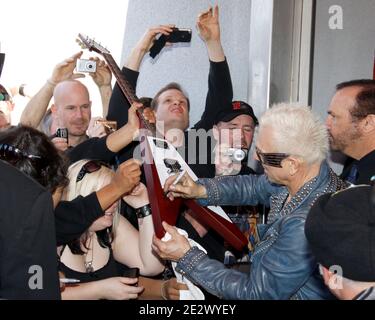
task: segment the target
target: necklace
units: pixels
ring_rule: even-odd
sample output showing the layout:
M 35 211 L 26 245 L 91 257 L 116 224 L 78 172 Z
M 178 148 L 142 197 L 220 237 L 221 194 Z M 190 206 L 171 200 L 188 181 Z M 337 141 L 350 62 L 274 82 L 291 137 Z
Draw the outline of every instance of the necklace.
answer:
M 85 268 L 87 273 L 93 273 L 94 271 L 93 264 L 94 250 L 94 246 L 93 235 L 91 235 L 89 240 L 88 249 L 86 253 L 85 254 L 85 263 L 84 261 Z M 92 244 L 91 253 L 91 260 L 87 260 L 88 254 L 89 253 L 91 244 Z

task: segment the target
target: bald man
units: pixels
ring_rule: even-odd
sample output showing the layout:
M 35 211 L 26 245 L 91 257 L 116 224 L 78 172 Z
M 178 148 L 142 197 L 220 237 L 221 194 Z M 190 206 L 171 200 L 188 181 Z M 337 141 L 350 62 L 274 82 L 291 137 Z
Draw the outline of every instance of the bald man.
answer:
M 86 131 L 88 127 L 91 117 L 91 102 L 89 97 L 89 93 L 85 85 L 76 80 L 69 80 L 58 83 L 55 88 L 53 93 L 54 99 L 54 103 L 51 108 L 52 114 L 59 128 L 68 128 L 68 146 L 76 146 L 87 139 Z

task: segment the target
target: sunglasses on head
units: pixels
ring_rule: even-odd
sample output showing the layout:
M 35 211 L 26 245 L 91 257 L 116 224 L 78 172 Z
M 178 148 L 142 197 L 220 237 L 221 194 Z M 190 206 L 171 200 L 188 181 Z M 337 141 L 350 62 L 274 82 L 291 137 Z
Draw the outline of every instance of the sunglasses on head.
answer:
M 42 156 L 33 155 L 26 153 L 19 149 L 11 145 L 2 143 L 0 145 L 0 158 L 8 162 L 13 163 L 17 162 L 17 161 L 26 159 L 35 160 L 42 160 Z
M 282 168 L 281 163 L 282 161 L 290 156 L 289 154 L 281 153 L 264 153 L 260 151 L 256 146 L 255 149 L 258 158 L 262 165 L 265 165 L 275 167 Z
M 109 167 L 104 163 L 99 161 L 91 160 L 83 165 L 77 176 L 76 181 L 77 182 L 81 181 L 83 179 L 86 174 L 95 172 L 99 170 L 103 166 Z

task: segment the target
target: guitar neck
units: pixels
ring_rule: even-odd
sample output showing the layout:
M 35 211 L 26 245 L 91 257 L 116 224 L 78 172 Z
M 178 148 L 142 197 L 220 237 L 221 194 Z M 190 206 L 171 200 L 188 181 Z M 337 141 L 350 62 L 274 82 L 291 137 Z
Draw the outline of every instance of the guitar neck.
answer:
M 106 61 L 110 69 L 114 75 L 120 88 L 130 105 L 135 102 L 139 100 L 136 95 L 133 88 L 130 84 L 123 76 L 122 72 L 113 58 L 111 54 L 107 53 L 102 54 Z M 150 130 L 153 135 L 155 135 L 156 129 L 155 125 L 148 122 L 144 117 L 142 113 L 143 110 L 141 108 L 140 112 L 137 112 L 143 125 L 146 129 Z
M 134 102 L 139 100 L 135 94 L 135 93 L 132 87 L 129 83 L 123 76 L 121 71 L 111 54 L 105 53 L 103 53 L 103 57 L 104 57 L 110 69 L 114 75 L 120 88 L 124 94 L 129 103 L 131 104 Z

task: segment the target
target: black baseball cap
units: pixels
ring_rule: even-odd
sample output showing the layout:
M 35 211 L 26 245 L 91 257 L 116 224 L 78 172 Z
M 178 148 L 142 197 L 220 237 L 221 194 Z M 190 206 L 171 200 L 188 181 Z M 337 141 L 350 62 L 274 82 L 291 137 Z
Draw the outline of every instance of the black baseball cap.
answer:
M 318 199 L 309 212 L 305 225 L 305 233 L 311 249 L 318 262 L 329 269 L 332 266 L 337 265 L 341 267 L 343 272 L 343 277 L 356 281 L 369 282 L 375 281 L 375 189 L 370 186 L 366 186 L 362 185 L 333 194 L 325 194 Z
M 238 116 L 243 115 L 249 115 L 253 120 L 256 127 L 259 123 L 258 120 L 254 113 L 253 109 L 250 105 L 243 101 L 233 101 L 231 104 L 231 109 L 230 111 L 222 112 L 218 114 L 215 120 L 215 123 L 222 122 L 227 122 L 232 120 Z

